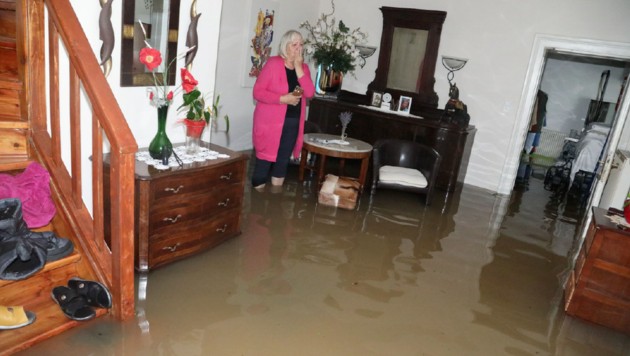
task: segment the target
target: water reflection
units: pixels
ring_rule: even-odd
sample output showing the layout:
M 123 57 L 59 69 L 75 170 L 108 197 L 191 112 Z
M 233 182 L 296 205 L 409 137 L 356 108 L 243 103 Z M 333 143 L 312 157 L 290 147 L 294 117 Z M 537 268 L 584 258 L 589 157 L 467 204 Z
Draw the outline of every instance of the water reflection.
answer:
M 312 354 L 343 355 L 530 355 L 539 354 L 574 355 L 619 354 L 630 347 L 630 338 L 566 317 L 562 309 L 562 288 L 579 218 L 564 201 L 551 202 L 538 177 L 541 172 L 533 168 L 526 187 L 505 198 L 470 186 L 448 194 L 439 191 L 431 206 L 425 206 L 422 197 L 395 191 L 378 191 L 371 201 L 369 193 L 361 197 L 357 210 L 334 209 L 317 203 L 317 186 L 308 181 L 303 184 L 289 178 L 280 192 L 246 190 L 241 235 L 211 250 L 155 270 L 138 278 L 138 314 L 136 320 L 121 324 L 102 318 L 33 348 L 24 354 L 167 355 L 291 355 Z

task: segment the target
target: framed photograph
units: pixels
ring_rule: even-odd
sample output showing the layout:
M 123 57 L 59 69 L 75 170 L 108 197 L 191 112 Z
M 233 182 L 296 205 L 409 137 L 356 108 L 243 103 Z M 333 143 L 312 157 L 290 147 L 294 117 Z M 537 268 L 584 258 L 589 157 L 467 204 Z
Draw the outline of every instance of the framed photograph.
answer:
M 382 98 L 383 93 L 375 91 L 375 92 L 372 93 L 371 102 L 371 106 L 379 107 L 381 106 Z
M 410 111 L 412 100 L 412 98 L 407 96 L 400 96 L 398 108 L 398 112 L 407 113 L 407 115 Z

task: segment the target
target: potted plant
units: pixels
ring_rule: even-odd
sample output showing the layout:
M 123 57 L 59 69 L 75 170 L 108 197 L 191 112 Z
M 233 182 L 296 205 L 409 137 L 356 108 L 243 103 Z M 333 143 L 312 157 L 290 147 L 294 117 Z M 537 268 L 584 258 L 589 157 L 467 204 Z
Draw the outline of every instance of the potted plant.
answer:
M 211 106 L 206 106 L 206 99 L 197 86 L 198 82 L 187 69 L 183 68 L 181 70 L 182 87 L 184 94 L 182 95 L 183 101 L 182 105 L 178 108 L 178 112 L 186 112 L 186 117 L 181 120 L 186 125 L 186 142 L 187 154 L 195 154 L 199 151 L 201 136 L 206 125 L 212 126 L 216 117 L 218 117 L 218 109 L 220 96 L 217 96 Z M 226 114 L 224 117 L 227 127 L 226 131 L 229 131 L 229 118 Z

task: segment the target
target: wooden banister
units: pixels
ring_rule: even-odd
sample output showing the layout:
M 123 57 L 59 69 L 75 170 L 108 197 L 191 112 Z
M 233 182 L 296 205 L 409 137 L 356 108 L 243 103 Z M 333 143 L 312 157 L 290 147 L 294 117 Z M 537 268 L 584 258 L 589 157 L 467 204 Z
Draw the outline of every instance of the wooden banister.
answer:
M 19 0 L 18 15 L 25 19 L 17 30 L 25 41 L 20 41 L 17 51 L 21 61 L 27 64 L 20 74 L 25 85 L 28 116 L 32 128 L 31 138 L 35 156 L 45 165 L 51 175 L 53 188 L 60 197 L 60 205 L 67 216 L 81 246 L 99 279 L 109 285 L 114 299 L 112 311 L 115 317 L 122 320 L 134 317 L 134 173 L 137 145 L 118 104 L 91 48 L 69 0 Z M 104 135 L 110 147 L 109 196 L 104 196 L 104 174 L 103 169 Z M 84 201 L 83 195 L 87 192 L 83 185 L 84 165 L 91 165 L 92 187 L 88 191 L 92 196 L 91 214 Z M 67 78 L 60 78 L 59 57 L 59 42 L 66 49 L 69 63 L 69 73 Z M 82 158 L 81 148 L 88 140 L 91 145 L 91 163 Z M 84 98 L 89 101 L 92 118 L 86 118 L 82 112 L 80 103 Z M 61 98 L 68 98 L 69 117 L 61 117 Z M 71 163 L 63 162 L 62 145 L 69 149 Z M 92 135 L 81 135 L 81 126 L 91 123 Z M 68 93 L 59 94 L 62 79 L 69 83 Z M 69 127 L 69 134 L 62 139 L 61 127 Z M 104 230 L 110 231 L 109 248 L 105 241 Z M 46 89 L 46 59 L 48 59 L 48 91 Z M 103 223 L 107 220 L 111 221 L 111 226 L 106 230 Z M 110 211 L 103 210 L 106 199 L 109 203 Z M 45 37 L 45 27 L 48 27 L 48 42 Z M 46 92 L 49 93 L 49 106 L 46 100 Z M 104 214 L 109 214 L 111 219 L 104 219 Z

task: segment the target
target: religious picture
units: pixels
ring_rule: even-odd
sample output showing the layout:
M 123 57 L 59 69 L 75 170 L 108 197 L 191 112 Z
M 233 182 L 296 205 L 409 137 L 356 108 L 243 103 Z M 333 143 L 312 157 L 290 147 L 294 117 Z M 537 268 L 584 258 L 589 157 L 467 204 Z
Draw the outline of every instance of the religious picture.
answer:
M 256 26 L 254 30 L 254 36 L 251 40 L 251 56 L 250 54 L 251 67 L 249 71 L 249 77 L 256 78 L 259 74 L 263 66 L 271 54 L 271 45 L 273 38 L 273 24 L 275 11 L 268 9 L 264 11 L 260 9 L 257 15 L 257 19 Z

